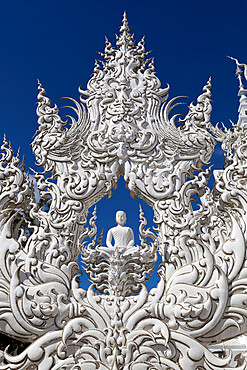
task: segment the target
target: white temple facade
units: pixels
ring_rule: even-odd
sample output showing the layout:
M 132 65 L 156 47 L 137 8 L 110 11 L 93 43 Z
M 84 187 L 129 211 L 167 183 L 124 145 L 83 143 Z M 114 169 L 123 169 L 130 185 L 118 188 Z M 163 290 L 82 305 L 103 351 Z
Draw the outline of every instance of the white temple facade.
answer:
M 38 82 L 38 128 L 31 146 L 40 170 L 34 173 L 42 201 L 36 204 L 33 186 L 20 159 L 20 152 L 15 155 L 5 136 L 1 148 L 0 175 L 0 332 L 29 344 L 20 354 L 10 354 L 7 347 L 2 356 L 0 369 L 36 370 L 85 370 L 212 369 L 247 369 L 246 351 L 247 335 L 247 138 L 246 134 L 247 116 L 247 65 L 236 60 L 240 101 L 238 122 L 230 129 L 211 124 L 211 78 L 206 82 L 195 104 L 191 103 L 185 117 L 181 119 L 172 111 L 184 97 L 168 98 L 169 86 L 162 88 L 155 71 L 154 60 L 147 57 L 144 38 L 135 44 L 125 15 L 114 47 L 107 38 L 102 60 L 96 62 L 86 90 L 79 89 L 79 101 L 69 98 L 74 115 L 70 117 L 71 127 L 61 119 L 57 105 L 53 106 L 42 85 Z M 141 207 L 139 217 L 139 241 L 135 240 L 131 226 L 126 226 L 126 213 L 120 209 L 116 215 L 117 225 L 108 230 L 106 241 L 98 231 L 96 206 L 90 217 L 88 210 L 106 195 L 111 196 L 121 175 L 131 195 L 141 198 L 153 209 L 156 228 L 152 232 L 147 226 L 147 221 Z M 224 169 L 215 172 L 215 183 L 212 189 L 207 185 L 212 172 L 210 161 L 216 142 L 220 142 L 226 158 Z M 145 285 L 160 255 L 161 261 L 158 270 L 158 285 L 149 291 Z M 92 285 L 87 289 L 78 280 L 79 266 L 78 257 Z M 198 201 L 198 206 L 192 206 L 195 196 Z

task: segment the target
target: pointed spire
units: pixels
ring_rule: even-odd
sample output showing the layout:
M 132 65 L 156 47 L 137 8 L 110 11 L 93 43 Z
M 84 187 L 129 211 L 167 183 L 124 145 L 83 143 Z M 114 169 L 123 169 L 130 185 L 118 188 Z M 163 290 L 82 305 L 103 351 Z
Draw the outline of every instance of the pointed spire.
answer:
M 120 50 L 124 53 L 128 50 L 132 48 L 134 45 L 133 38 L 135 36 L 130 33 L 130 26 L 129 28 L 126 12 L 124 12 L 123 16 L 122 25 L 120 28 L 120 35 L 121 36 L 117 37 L 116 44 Z
M 236 65 L 236 75 L 238 79 L 239 83 L 239 91 L 238 96 L 245 95 L 246 97 L 247 91 L 244 87 L 242 79 L 242 74 L 243 72 L 241 68 L 239 67 L 243 67 L 244 69 L 244 76 L 247 81 L 247 65 L 243 63 L 239 63 L 238 59 L 228 56 L 226 56 L 230 59 L 234 61 L 235 61 Z
M 130 33 L 130 29 L 128 23 L 126 11 L 124 11 L 122 23 L 122 26 L 120 28 L 120 32 L 121 34 L 125 34 L 125 35 Z
M 227 57 L 235 61 L 236 65 L 236 75 L 238 79 L 239 83 L 239 89 L 238 96 L 240 96 L 239 102 L 239 106 L 238 110 L 239 114 L 238 119 L 237 126 L 242 128 L 247 129 L 247 89 L 245 89 L 243 83 L 242 78 L 242 74 L 244 71 L 244 76 L 246 81 L 247 79 L 247 64 L 243 63 L 239 63 L 238 59 L 236 58 L 231 57 Z M 241 68 L 243 68 L 243 72 L 242 70 Z

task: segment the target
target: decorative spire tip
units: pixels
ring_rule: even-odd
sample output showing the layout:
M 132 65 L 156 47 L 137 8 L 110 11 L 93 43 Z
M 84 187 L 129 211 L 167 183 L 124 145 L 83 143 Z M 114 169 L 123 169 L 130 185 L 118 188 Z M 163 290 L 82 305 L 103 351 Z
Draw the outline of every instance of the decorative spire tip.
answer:
M 120 32 L 122 33 L 126 32 L 124 33 L 129 33 L 130 31 L 130 29 L 128 23 L 126 11 L 124 11 L 122 23 L 122 26 L 120 28 Z

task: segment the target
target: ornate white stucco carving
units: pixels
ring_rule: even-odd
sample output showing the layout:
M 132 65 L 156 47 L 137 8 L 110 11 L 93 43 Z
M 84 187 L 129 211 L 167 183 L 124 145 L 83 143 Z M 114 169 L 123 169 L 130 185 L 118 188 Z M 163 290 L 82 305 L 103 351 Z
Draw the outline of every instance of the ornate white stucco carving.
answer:
M 195 104 L 190 103 L 188 115 L 177 123 L 177 115 L 170 116 L 171 109 L 179 103 L 178 98 L 168 99 L 169 85 L 163 90 L 155 72 L 153 59 L 147 59 L 143 38 L 135 47 L 125 14 L 115 48 L 107 39 L 102 61 L 97 61 L 86 91 L 80 90 L 80 103 L 69 97 L 78 119 L 72 118 L 69 130 L 60 117 L 57 106 L 52 106 L 42 85 L 38 83 L 38 128 L 32 146 L 37 162 L 44 170 L 35 174 L 41 197 L 50 199 L 48 210 L 38 206 L 34 199 L 32 186 L 17 153 L 17 157 L 4 137 L 0 165 L 0 331 L 10 336 L 30 343 L 27 349 L 15 356 L 4 353 L 6 364 L 1 364 L 0 369 L 78 369 L 210 369 L 247 368 L 243 357 L 233 361 L 230 350 L 219 358 L 212 349 L 215 342 L 220 343 L 247 332 L 247 310 L 246 306 L 247 276 L 246 244 L 247 240 L 247 140 L 242 108 L 238 123 L 229 130 L 211 124 L 211 79 L 207 82 Z M 140 245 L 134 242 L 131 229 L 111 230 L 106 241 L 96 231 L 96 208 L 87 224 L 88 209 L 106 195 L 110 196 L 121 174 L 124 178 L 130 192 L 153 207 L 157 229 L 154 233 L 146 228 L 146 220 L 140 208 Z M 221 142 L 226 155 L 225 169 L 215 172 L 215 184 L 212 190 L 206 186 L 211 173 L 210 160 L 216 141 Z M 162 257 L 158 285 L 149 292 L 145 285 L 157 259 L 157 252 Z M 92 284 L 88 290 L 79 286 L 78 278 L 78 254 Z M 239 94 L 241 105 L 247 94 L 241 79 Z M 194 196 L 200 204 L 192 207 Z M 239 79 L 242 65 L 237 62 Z M 124 221 L 117 221 L 124 228 Z M 116 244 L 111 245 L 113 236 Z
M 141 289 L 143 284 L 152 272 L 157 258 L 157 249 L 153 242 L 149 246 L 146 241 L 147 237 L 144 226 L 148 223 L 147 222 L 140 207 L 140 234 L 141 246 L 134 246 L 134 238 L 133 231 L 128 227 L 124 226 L 126 219 L 125 211 L 118 211 L 116 215 L 117 226 L 108 231 L 106 243 L 107 247 L 103 246 L 101 238 L 97 240 L 97 244 L 95 247 L 95 239 L 88 245 L 82 244 L 81 252 L 81 256 L 86 272 L 94 286 L 99 292 L 108 292 L 110 297 L 119 296 L 123 298 L 131 295 L 131 292 L 138 293 Z M 97 231 L 95 223 L 96 213 L 96 209 L 90 222 L 94 227 L 94 235 Z M 155 235 L 149 231 L 148 236 L 155 240 Z M 114 237 L 115 241 L 114 247 L 111 242 Z

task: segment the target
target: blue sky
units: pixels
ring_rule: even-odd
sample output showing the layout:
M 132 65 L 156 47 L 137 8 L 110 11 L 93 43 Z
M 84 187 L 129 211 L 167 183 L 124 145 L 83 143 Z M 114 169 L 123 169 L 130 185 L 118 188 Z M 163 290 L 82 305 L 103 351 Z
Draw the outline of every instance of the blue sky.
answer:
M 212 124 L 223 121 L 227 126 L 230 119 L 236 123 L 237 117 L 238 99 L 237 95 L 238 87 L 235 75 L 235 64 L 226 55 L 237 57 L 241 62 L 247 62 L 247 29 L 246 24 L 247 0 L 186 1 L 182 0 L 174 1 L 159 0 L 126 1 L 42 0 L 8 1 L 2 0 L 0 18 L 0 48 L 1 52 L 0 63 L 0 137 L 5 133 L 16 151 L 20 145 L 22 154 L 26 155 L 26 167 L 34 167 L 34 159 L 29 146 L 37 127 L 35 108 L 37 89 L 37 78 L 40 79 L 53 103 L 63 106 L 64 102 L 59 99 L 64 96 L 70 96 L 79 99 L 77 89 L 80 84 L 84 89 L 94 67 L 94 59 L 99 57 L 96 51 L 103 51 L 105 34 L 113 44 L 121 22 L 123 11 L 126 10 L 131 30 L 135 35 L 136 42 L 146 34 L 146 48 L 153 51 L 157 73 L 164 87 L 168 82 L 171 86 L 170 97 L 185 95 L 189 97 L 188 103 L 196 99 L 208 78 L 212 76 L 213 109 Z M 109 202 L 104 200 L 99 208 L 99 228 L 114 226 L 114 211 L 124 207 L 128 217 L 128 224 L 137 231 L 138 219 L 138 201 L 131 201 L 122 181 L 119 188 Z M 213 160 L 216 169 L 222 166 L 222 158 L 217 153 Z

